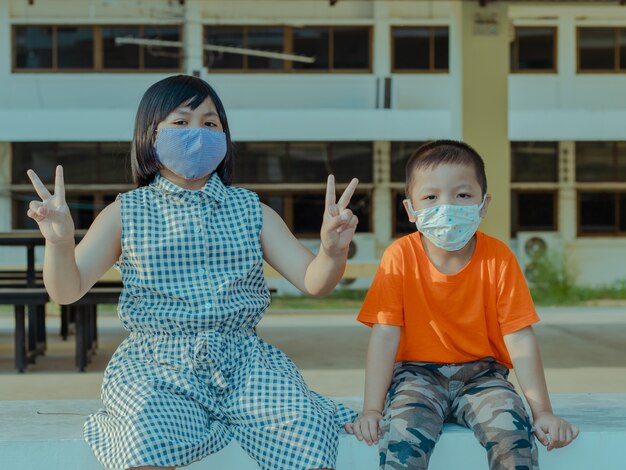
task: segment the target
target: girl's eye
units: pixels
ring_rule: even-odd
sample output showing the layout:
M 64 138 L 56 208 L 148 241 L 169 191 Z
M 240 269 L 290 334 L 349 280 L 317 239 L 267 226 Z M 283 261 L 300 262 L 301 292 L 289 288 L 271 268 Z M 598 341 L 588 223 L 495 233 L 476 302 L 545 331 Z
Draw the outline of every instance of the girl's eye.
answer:
M 217 127 L 217 125 L 213 122 L 206 122 L 205 125 L 209 127 Z
M 176 120 L 178 121 L 174 121 L 174 124 L 178 125 L 182 125 L 186 124 L 186 121 L 182 120 Z

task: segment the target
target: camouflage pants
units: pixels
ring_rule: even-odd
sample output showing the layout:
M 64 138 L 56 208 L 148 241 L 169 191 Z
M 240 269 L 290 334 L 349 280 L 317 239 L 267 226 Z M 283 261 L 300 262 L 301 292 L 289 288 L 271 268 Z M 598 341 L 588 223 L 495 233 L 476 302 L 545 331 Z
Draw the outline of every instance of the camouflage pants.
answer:
M 383 436 L 380 442 L 380 469 L 426 469 L 434 447 L 440 436 L 444 422 L 453 422 L 471 429 L 481 444 L 487 451 L 489 470 L 538 470 L 537 450 L 529 417 L 520 398 L 507 378 L 509 372 L 506 367 L 489 359 L 461 364 L 442 364 L 405 362 L 396 364 L 391 386 L 386 400 L 384 417 L 380 424 Z

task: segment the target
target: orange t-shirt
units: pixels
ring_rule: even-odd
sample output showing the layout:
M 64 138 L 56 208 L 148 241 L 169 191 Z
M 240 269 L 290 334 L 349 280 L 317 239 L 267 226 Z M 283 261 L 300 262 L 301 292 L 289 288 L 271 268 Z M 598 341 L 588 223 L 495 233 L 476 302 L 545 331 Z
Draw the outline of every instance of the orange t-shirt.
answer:
M 394 242 L 385 252 L 357 319 L 369 326 L 373 324 L 384 324 L 402 327 L 396 361 L 447 363 L 467 362 L 490 357 L 510 368 L 512 364 L 504 342 L 503 336 L 535 323 L 539 320 L 523 275 L 514 255 L 505 243 L 478 231 L 475 250 L 468 264 L 459 272 L 453 275 L 442 274 L 432 264 L 424 251 L 420 233 L 416 232 Z

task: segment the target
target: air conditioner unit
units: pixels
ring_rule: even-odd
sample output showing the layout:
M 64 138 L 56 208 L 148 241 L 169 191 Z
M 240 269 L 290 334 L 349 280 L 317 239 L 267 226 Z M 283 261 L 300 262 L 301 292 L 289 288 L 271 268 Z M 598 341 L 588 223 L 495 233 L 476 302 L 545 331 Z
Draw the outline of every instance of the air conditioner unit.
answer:
M 546 232 L 517 232 L 516 255 L 522 271 L 529 285 L 533 285 L 537 278 L 538 268 L 536 262 L 540 258 L 551 255 L 563 254 L 563 242 L 559 232 Z

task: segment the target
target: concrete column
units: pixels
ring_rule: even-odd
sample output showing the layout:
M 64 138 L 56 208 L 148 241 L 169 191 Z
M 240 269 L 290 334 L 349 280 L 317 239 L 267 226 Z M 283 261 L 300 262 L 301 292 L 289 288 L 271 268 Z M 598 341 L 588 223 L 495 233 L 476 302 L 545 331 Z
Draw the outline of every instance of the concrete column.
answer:
M 455 13 L 461 16 L 454 19 L 454 24 L 460 24 L 460 40 L 453 38 L 453 43 L 456 48 L 451 51 L 453 56 L 459 56 L 452 63 L 460 67 L 458 78 L 462 81 L 461 112 L 461 125 L 462 139 L 474 147 L 484 157 L 488 182 L 488 190 L 493 199 L 487 216 L 480 229 L 508 243 L 510 236 L 510 145 L 508 135 L 508 88 L 510 33 L 510 25 L 507 6 L 499 3 L 481 7 L 478 2 L 471 2 L 457 2 Z
M 559 231 L 564 242 L 575 241 L 577 236 L 577 205 L 575 183 L 575 142 L 571 141 L 563 141 L 559 143 L 559 184 L 558 209 L 558 223 Z
M 387 141 L 376 141 L 373 146 L 374 154 L 374 188 L 372 197 L 373 217 L 373 228 L 376 245 L 376 256 L 382 256 L 383 251 L 392 242 L 392 192 L 390 186 L 391 143 Z
M 185 10 L 183 32 L 183 40 L 184 46 L 183 50 L 184 58 L 184 67 L 185 73 L 190 75 L 198 71 L 202 77 L 203 63 L 203 28 L 201 22 L 202 2 L 198 0 L 188 0 L 185 4 Z

